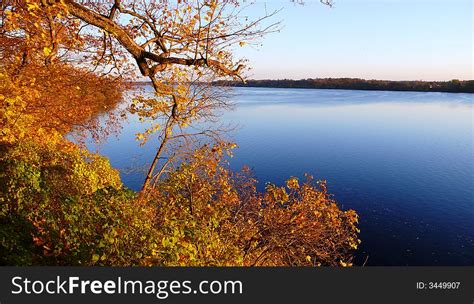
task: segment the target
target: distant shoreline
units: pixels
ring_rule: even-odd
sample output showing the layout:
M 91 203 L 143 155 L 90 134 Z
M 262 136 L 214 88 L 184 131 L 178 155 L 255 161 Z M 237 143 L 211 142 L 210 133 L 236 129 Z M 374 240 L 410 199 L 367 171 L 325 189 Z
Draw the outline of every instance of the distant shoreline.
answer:
M 356 78 L 316 78 L 314 79 L 309 79 L 293 80 L 289 79 L 271 80 L 248 80 L 244 83 L 240 81 L 215 81 L 214 83 L 219 86 L 250 87 L 275 88 L 291 88 L 314 89 L 358 90 L 379 91 L 398 91 L 421 92 L 435 92 L 458 93 L 474 93 L 474 80 L 464 80 L 436 81 L 400 81 L 378 80 L 368 80 Z M 151 82 L 131 82 L 132 85 L 151 85 Z
M 398 81 L 376 80 L 369 80 L 354 78 L 318 78 L 314 79 L 291 80 L 287 79 L 277 80 L 249 80 L 245 83 L 238 81 L 216 81 L 216 85 L 224 85 L 240 87 L 256 87 L 279 88 L 300 88 L 323 89 L 358 90 L 383 91 L 404 91 L 427 92 L 469 93 L 474 93 L 474 80 L 460 81 L 461 80 L 441 81 Z

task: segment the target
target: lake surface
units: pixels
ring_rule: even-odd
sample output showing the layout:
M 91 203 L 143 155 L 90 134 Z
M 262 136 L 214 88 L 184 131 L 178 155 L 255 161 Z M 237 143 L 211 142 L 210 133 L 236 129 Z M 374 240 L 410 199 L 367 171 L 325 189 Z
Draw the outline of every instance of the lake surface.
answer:
M 234 92 L 235 110 L 226 113 L 221 120 L 238 125 L 231 137 L 238 145 L 230 164 L 237 171 L 244 165 L 251 167 L 259 181 L 259 188 L 263 189 L 266 181 L 281 184 L 290 176 L 302 177 L 307 172 L 318 178 L 327 180 L 329 191 L 344 209 L 353 208 L 360 214 L 361 244 L 355 263 L 361 264 L 367 259 L 366 265 L 474 265 L 474 191 L 473 94 L 468 94 L 299 89 L 236 88 Z M 140 172 L 130 172 L 130 168 L 143 166 L 151 161 L 156 147 L 153 142 L 141 148 L 134 139 L 134 134 L 143 128 L 136 118 L 130 117 L 119 136 L 110 138 L 98 147 L 100 153 L 109 157 L 113 166 L 120 169 L 124 183 L 131 188 L 139 190 L 144 174 Z

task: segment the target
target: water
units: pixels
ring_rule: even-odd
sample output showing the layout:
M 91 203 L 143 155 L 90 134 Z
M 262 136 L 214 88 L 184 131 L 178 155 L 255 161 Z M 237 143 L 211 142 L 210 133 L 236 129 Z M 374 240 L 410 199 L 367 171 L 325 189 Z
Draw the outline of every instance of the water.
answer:
M 474 265 L 474 198 L 473 95 L 467 94 L 296 89 L 239 88 L 235 90 L 236 109 L 224 115 L 223 120 L 240 126 L 231 135 L 239 146 L 231 162 L 231 168 L 237 170 L 246 164 L 253 169 L 262 189 L 267 181 L 280 184 L 291 175 L 301 177 L 306 173 L 328 181 L 328 189 L 343 208 L 355 209 L 359 214 L 362 243 L 355 262 L 361 264 L 367 259 L 366 265 Z M 123 181 L 130 188 L 139 189 L 144 173 L 127 173 L 128 168 L 141 166 L 151 161 L 155 146 L 149 144 L 141 148 L 134 140 L 134 134 L 143 127 L 136 118 L 130 118 L 117 138 L 113 137 L 99 147 L 99 151 L 110 158 L 112 165 L 122 170 Z

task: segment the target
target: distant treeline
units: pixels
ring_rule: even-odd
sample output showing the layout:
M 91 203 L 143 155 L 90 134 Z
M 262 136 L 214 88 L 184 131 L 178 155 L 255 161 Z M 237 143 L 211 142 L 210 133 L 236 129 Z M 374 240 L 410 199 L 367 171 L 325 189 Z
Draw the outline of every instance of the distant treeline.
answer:
M 228 85 L 242 87 L 260 87 L 283 88 L 303 88 L 326 89 L 366 90 L 391 91 L 412 91 L 435 92 L 474 93 L 474 80 L 462 81 L 456 79 L 449 81 L 397 81 L 375 80 L 369 80 L 354 78 L 317 78 L 315 79 L 309 79 L 293 80 L 289 79 L 275 80 L 249 80 L 245 83 L 238 81 L 217 81 L 216 84 L 221 85 Z

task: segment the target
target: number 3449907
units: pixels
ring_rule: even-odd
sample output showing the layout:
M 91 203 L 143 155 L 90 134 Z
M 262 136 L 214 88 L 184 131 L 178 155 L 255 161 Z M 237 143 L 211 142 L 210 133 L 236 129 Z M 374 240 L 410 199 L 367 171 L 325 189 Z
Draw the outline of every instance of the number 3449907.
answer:
M 460 282 L 417 282 L 417 289 L 459 289 L 460 285 Z

